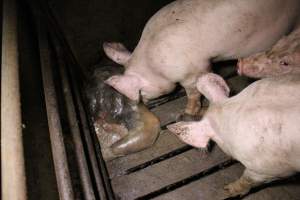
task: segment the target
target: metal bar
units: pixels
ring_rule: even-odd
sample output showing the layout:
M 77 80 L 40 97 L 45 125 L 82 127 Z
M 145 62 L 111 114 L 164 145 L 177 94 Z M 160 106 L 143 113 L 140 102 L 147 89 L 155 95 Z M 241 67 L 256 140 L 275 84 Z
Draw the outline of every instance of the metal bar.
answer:
M 100 169 L 104 167 L 100 165 L 100 168 L 97 161 L 97 158 L 95 149 L 89 128 L 85 112 L 82 104 L 80 99 L 78 91 L 75 91 L 75 95 L 78 103 L 77 104 L 82 124 L 83 134 L 84 132 L 85 141 L 87 145 L 88 151 L 89 156 L 91 160 L 92 169 L 94 174 L 98 193 L 99 193 L 100 199 L 113 199 L 115 198 L 111 197 L 113 195 L 112 191 L 110 192 L 106 192 L 105 183 L 103 180 L 101 172 L 103 171 Z M 96 140 L 97 142 L 97 137 Z
M 69 82 L 67 75 L 65 63 L 63 59 L 63 54 L 57 41 L 54 36 L 51 36 L 51 39 L 56 52 L 56 56 L 61 77 L 65 103 L 70 128 L 73 141 L 74 141 L 76 158 L 79 170 L 80 179 L 83 189 L 83 194 L 85 199 L 92 200 L 96 199 L 94 194 L 93 187 L 90 176 L 87 162 L 81 138 L 81 135 L 79 127 L 76 116 L 76 112 Z
M 20 93 L 19 84 L 19 72 L 18 53 L 17 30 L 17 15 L 16 0 L 3 0 L 3 18 L 2 47 L 1 80 L 1 184 L 1 195 L 3 200 L 23 200 L 27 199 L 24 154 L 22 138 L 21 115 Z
M 89 157 L 92 169 L 93 175 L 96 185 L 96 187 L 99 197 L 104 200 L 107 199 L 106 194 L 105 187 L 99 167 L 95 150 L 93 143 L 93 141 L 90 134 L 88 125 L 83 106 L 82 105 L 80 97 L 79 91 L 75 89 L 74 91 L 76 104 L 76 108 L 78 109 L 80 119 L 82 126 L 84 140 L 86 144 Z M 56 36 L 59 36 L 59 33 L 56 32 Z M 55 29 L 56 28 L 52 29 L 55 30 Z
M 100 199 L 108 199 L 106 193 L 103 181 L 97 160 L 97 158 L 94 147 L 92 138 L 90 134 L 88 124 L 83 106 L 81 102 L 79 91 L 78 91 L 76 85 L 74 91 L 74 92 L 76 104 L 78 110 L 83 132 L 84 140 L 86 144 L 87 148 L 87 152 L 88 152 L 91 164 L 92 170 L 95 180 L 97 191 L 99 195 Z
M 107 190 L 105 186 L 108 185 L 110 187 L 110 183 L 107 174 L 106 175 L 106 184 L 104 184 L 103 178 L 101 173 L 99 169 L 100 168 L 98 164 L 97 158 L 94 145 L 89 130 L 85 114 L 85 112 L 81 103 L 80 97 L 80 95 L 78 90 L 76 94 L 75 93 L 76 98 L 76 102 L 80 102 L 80 103 L 76 103 L 76 108 L 81 111 L 79 112 L 81 121 L 83 121 L 81 127 L 83 131 L 84 141 L 87 148 L 87 151 L 89 155 L 89 160 L 92 168 L 93 176 L 94 177 L 90 177 L 95 181 L 98 194 L 99 198 L 105 200 L 105 199 L 114 199 L 114 197 L 112 198 L 113 194 L 111 188 L 110 188 L 106 191 Z M 37 10 L 41 11 L 48 16 L 47 19 L 48 25 L 50 25 L 51 29 L 55 34 L 56 37 L 58 37 L 59 41 L 63 45 L 64 49 L 62 49 L 68 53 L 69 60 L 70 58 L 70 52 L 65 50 L 65 42 L 63 35 L 61 35 L 60 29 L 56 27 L 56 24 L 52 17 L 48 12 L 49 12 L 47 6 L 43 5 L 44 9 L 42 9 L 40 3 L 43 3 L 39 1 L 35 2 L 37 3 L 32 3 L 32 1 L 27 1 L 29 4 L 33 13 L 37 12 Z M 73 56 L 71 60 L 72 64 L 76 63 L 76 59 L 75 61 Z M 109 194 L 109 197 L 107 198 L 107 193 Z M 35 16 L 35 18 L 39 18 L 37 17 Z M 103 169 L 106 170 L 106 168 Z M 77 105 L 79 104 L 80 106 Z
M 74 195 L 71 180 L 70 174 L 67 161 L 67 157 L 64 142 L 59 113 L 55 88 L 54 86 L 53 75 L 51 67 L 51 60 L 46 29 L 43 27 L 42 16 L 40 15 L 33 16 L 37 19 L 37 29 L 39 45 L 40 56 L 42 75 L 46 105 L 47 114 L 49 130 L 50 134 L 51 145 L 54 163 L 56 177 L 58 186 L 59 194 L 61 200 L 74 200 Z
M 104 160 L 103 160 L 101 152 L 99 143 L 97 142 L 97 138 L 92 128 L 89 124 L 91 125 L 91 121 L 89 121 L 86 115 L 86 112 L 82 104 L 82 97 L 79 90 L 80 86 L 79 87 L 78 81 L 76 77 L 75 71 L 72 67 L 70 70 L 72 86 L 74 91 L 76 106 L 79 112 L 80 117 L 85 140 L 87 147 L 95 179 L 98 192 L 101 199 L 115 199 L 114 194 L 111 187 L 110 181 Z M 58 24 L 56 19 L 50 9 L 48 5 L 44 5 L 45 11 L 48 15 L 49 23 L 51 26 L 51 30 L 53 30 L 61 43 L 66 56 L 75 68 L 79 68 L 80 67 L 77 62 L 70 48 L 67 43 L 61 30 Z
M 87 116 L 85 109 L 82 103 L 82 97 L 79 90 L 80 87 L 78 83 L 74 69 L 70 69 L 71 79 L 73 87 L 76 100 L 77 106 L 80 116 L 83 130 L 88 148 L 89 155 L 92 159 L 92 162 L 96 162 L 97 163 L 93 163 L 93 170 L 97 179 L 98 183 L 98 187 L 97 188 L 99 192 L 101 199 L 107 199 L 111 200 L 115 199 L 114 194 L 111 187 L 110 181 L 106 167 L 105 161 L 103 159 L 100 146 L 94 129 L 91 120 Z M 100 167 L 100 171 L 99 173 L 99 169 Z

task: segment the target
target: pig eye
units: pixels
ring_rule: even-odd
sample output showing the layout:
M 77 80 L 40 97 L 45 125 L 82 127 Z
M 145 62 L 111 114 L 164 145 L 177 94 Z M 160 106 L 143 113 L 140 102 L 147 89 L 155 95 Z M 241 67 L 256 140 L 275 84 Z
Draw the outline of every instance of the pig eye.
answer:
M 280 61 L 280 63 L 279 64 L 283 66 L 288 66 L 290 64 L 286 61 Z

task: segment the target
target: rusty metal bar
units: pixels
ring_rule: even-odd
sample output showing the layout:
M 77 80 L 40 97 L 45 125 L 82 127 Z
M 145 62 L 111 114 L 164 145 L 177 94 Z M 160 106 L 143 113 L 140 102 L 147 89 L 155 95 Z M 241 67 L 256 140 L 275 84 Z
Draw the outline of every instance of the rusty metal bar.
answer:
M 47 114 L 49 130 L 50 134 L 51 145 L 54 163 L 56 178 L 59 192 L 59 196 L 61 200 L 74 200 L 74 194 L 72 186 L 70 174 L 68 166 L 67 158 L 63 136 L 59 113 L 56 93 L 54 85 L 52 68 L 51 67 L 51 60 L 47 35 L 47 33 L 42 21 L 41 22 L 42 16 L 36 13 L 37 24 L 36 22 L 38 36 L 41 66 L 43 83 L 44 87 L 44 93 L 46 105 Z
M 91 125 L 91 121 L 87 117 L 85 109 L 82 103 L 82 97 L 79 90 L 80 86 L 78 83 L 78 78 L 75 73 L 76 69 L 80 68 L 70 48 L 67 43 L 56 19 L 54 15 L 48 5 L 44 5 L 44 10 L 48 17 L 48 21 L 49 25 L 62 46 L 63 51 L 66 53 L 66 57 L 73 67 L 69 68 L 71 76 L 71 80 L 73 88 L 76 106 L 79 114 L 83 132 L 83 134 L 90 160 L 94 177 L 95 178 L 96 186 L 100 199 L 107 199 L 111 200 L 115 199 L 114 194 L 111 187 L 110 181 L 104 160 L 103 160 L 101 152 L 99 143 L 97 142 L 97 138 L 95 134 Z
M 27 200 L 26 187 L 25 168 L 23 144 L 22 139 L 21 112 L 20 98 L 19 79 L 18 47 L 17 34 L 17 15 L 16 0 L 3 0 L 3 13 L 2 52 L 1 75 L 1 195 L 3 200 Z
M 100 168 L 97 161 L 97 158 L 95 150 L 89 129 L 83 106 L 82 105 L 79 92 L 76 88 L 74 91 L 74 94 L 76 103 L 76 107 L 79 113 L 79 117 L 81 122 L 81 126 L 83 133 L 84 142 L 86 143 L 87 151 L 87 152 L 89 156 L 89 160 L 91 164 L 92 171 L 94 180 L 96 184 L 96 188 L 99 196 L 101 200 L 104 199 L 102 200 L 108 199 L 107 196 L 103 180 L 101 173 L 99 169 Z M 55 36 L 57 37 L 59 33 L 56 32 Z M 55 28 L 52 29 L 55 30 Z M 77 86 L 74 87 L 77 88 Z
M 80 87 L 78 83 L 78 79 L 76 77 L 75 70 L 70 68 L 71 74 L 72 84 L 74 87 L 74 92 L 79 113 L 85 138 L 85 141 L 87 145 L 88 149 L 89 156 L 91 159 L 93 171 L 96 179 L 97 185 L 97 189 L 100 195 L 100 199 L 106 199 L 113 200 L 115 199 L 114 194 L 111 187 L 110 181 L 106 167 L 105 161 L 103 159 L 99 143 L 91 121 L 87 116 L 86 110 L 83 105 L 83 99 L 80 93 L 79 89 Z
M 101 172 L 99 169 L 100 168 L 97 161 L 97 158 L 93 143 L 93 138 L 92 140 L 91 134 L 89 130 L 88 124 L 83 106 L 81 101 L 80 96 L 78 89 L 78 86 L 75 86 L 74 92 L 74 96 L 76 104 L 76 108 L 80 118 L 81 126 L 83 133 L 83 138 L 86 144 L 87 150 L 87 152 L 89 156 L 89 162 L 90 160 L 93 176 L 95 182 L 98 195 L 101 200 L 112 199 L 107 197 L 107 192 L 106 192 L 104 183 Z M 110 196 L 112 195 L 112 191 L 111 194 L 108 194 Z
M 90 176 L 86 157 L 84 152 L 84 148 L 82 142 L 80 130 L 76 116 L 76 112 L 69 82 L 66 70 L 66 66 L 63 58 L 63 54 L 57 40 L 52 35 L 51 40 L 56 52 L 56 56 L 60 73 L 60 77 L 61 77 L 65 103 L 71 133 L 73 141 L 74 141 L 76 158 L 78 166 L 79 176 L 80 174 L 80 180 L 83 188 L 83 192 L 84 198 L 88 200 L 92 200 L 96 199 L 93 189 L 93 187 Z
M 98 142 L 96 137 L 92 138 L 88 123 L 88 122 L 85 111 L 82 104 L 78 91 L 75 92 L 75 93 L 78 104 L 77 104 L 82 124 L 83 132 L 84 132 L 85 140 L 87 144 L 89 156 L 91 159 L 92 166 L 95 177 L 97 184 L 97 189 L 100 196 L 100 199 L 107 199 L 111 200 L 115 199 L 113 193 L 111 189 L 110 183 L 108 178 L 103 178 L 103 175 L 104 176 L 108 177 L 107 173 L 107 171 L 105 175 L 106 167 L 104 162 L 99 164 L 98 165 L 97 159 L 97 155 L 101 157 L 101 152 L 100 150 L 96 151 L 93 142 Z
M 101 164 L 99 165 L 99 160 L 97 159 L 98 155 L 97 156 L 95 148 L 92 137 L 90 133 L 85 111 L 81 102 L 81 98 L 77 87 L 71 84 L 72 88 L 77 88 L 74 93 L 75 95 L 75 108 L 78 114 L 79 114 L 79 118 L 81 122 L 81 128 L 83 132 L 83 137 L 85 145 L 88 155 L 88 159 L 91 169 L 92 174 L 91 178 L 96 187 L 97 195 L 97 199 L 100 198 L 101 200 L 110 199 L 114 199 L 114 195 L 111 188 L 105 165 L 103 158 L 100 162 Z M 48 5 L 42 4 L 44 2 L 36 1 L 28 1 L 27 2 L 31 8 L 33 14 L 36 19 L 40 18 L 40 16 L 36 16 L 36 12 L 43 12 L 44 15 L 47 16 L 44 24 L 50 26 L 51 32 L 55 34 L 55 37 L 57 37 L 60 45 L 61 45 L 62 49 L 66 55 L 65 59 L 66 59 L 74 65 L 78 66 L 71 53 L 70 53 L 68 47 L 66 51 L 66 44 L 64 37 L 60 31 L 59 27 L 57 27 L 56 21 L 50 13 L 49 15 Z M 105 174 L 102 173 L 104 170 Z

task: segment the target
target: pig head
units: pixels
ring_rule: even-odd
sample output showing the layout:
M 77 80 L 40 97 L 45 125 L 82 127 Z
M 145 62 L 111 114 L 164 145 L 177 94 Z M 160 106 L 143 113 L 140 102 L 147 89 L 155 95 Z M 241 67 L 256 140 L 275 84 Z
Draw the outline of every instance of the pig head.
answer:
M 110 85 L 123 94 L 132 100 L 139 102 L 141 99 L 144 103 L 151 99 L 158 97 L 171 91 L 175 88 L 175 84 L 162 77 L 158 74 L 155 74 L 150 70 L 145 69 L 145 66 L 134 68 L 130 67 L 131 52 L 129 52 L 123 44 L 119 43 L 107 43 L 107 42 L 103 44 L 103 49 L 107 56 L 117 63 L 125 67 L 125 73 L 122 75 L 116 75 L 109 78 L 104 82 Z M 136 70 L 142 68 L 142 71 Z M 142 97 L 142 99 L 139 98 Z
M 238 74 L 255 78 L 259 78 L 275 76 L 294 73 L 300 73 L 300 28 L 299 28 L 293 32 L 289 35 L 282 38 L 273 46 L 271 50 L 264 52 L 259 53 L 246 58 L 240 59 L 238 63 Z
M 210 139 L 212 138 L 216 138 L 217 136 L 211 122 L 209 118 L 205 115 L 201 121 L 191 122 L 180 122 L 173 124 L 167 126 L 168 129 L 179 137 L 179 139 L 188 144 L 198 148 L 206 148 Z M 230 90 L 227 84 L 224 79 L 220 76 L 212 73 L 208 73 L 198 79 L 197 84 L 197 88 L 212 104 L 212 105 L 220 103 L 228 99 L 229 94 Z M 206 112 L 210 112 L 209 110 Z

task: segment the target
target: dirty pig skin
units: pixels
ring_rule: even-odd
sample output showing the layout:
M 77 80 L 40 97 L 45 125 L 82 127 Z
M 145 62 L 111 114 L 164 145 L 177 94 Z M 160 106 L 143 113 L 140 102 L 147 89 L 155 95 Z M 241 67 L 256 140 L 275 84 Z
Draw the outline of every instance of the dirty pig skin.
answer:
M 188 99 L 184 116 L 194 116 L 199 110 L 201 106 L 199 102 L 200 93 L 196 88 L 196 79 L 209 72 L 211 68 L 211 62 L 216 61 L 245 57 L 261 51 L 267 50 L 285 34 L 289 32 L 299 23 L 300 5 L 299 0 L 187 0 L 177 0 L 164 7 L 155 14 L 147 23 L 138 44 L 132 53 L 128 51 L 124 45 L 116 42 L 103 44 L 104 51 L 111 59 L 125 67 L 124 74 L 111 77 L 106 82 L 123 94 L 133 100 L 138 101 L 141 97 L 144 102 L 170 92 L 174 89 L 176 83 L 180 83 L 185 89 Z
M 212 102 L 210 106 L 200 122 L 179 122 L 166 127 L 183 141 L 196 147 L 204 148 L 207 146 L 210 139 L 214 140 L 220 147 L 223 151 L 242 163 L 246 168 L 241 177 L 236 181 L 226 186 L 225 188 L 230 196 L 242 195 L 247 193 L 251 188 L 267 182 L 286 177 L 300 171 L 300 80 L 300 76 L 296 75 L 285 75 L 277 77 L 267 78 L 258 81 L 245 88 L 241 93 L 228 99 L 229 89 L 224 80 L 220 76 L 210 73 L 200 77 L 197 85 L 198 89 Z
M 269 50 L 264 52 L 258 53 L 243 59 L 239 59 L 238 64 L 238 74 L 256 78 L 261 78 L 274 76 L 278 76 L 286 74 L 293 74 L 298 73 L 300 76 L 300 27 L 299 27 L 289 35 L 285 36 L 281 39 Z

